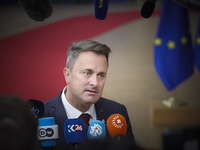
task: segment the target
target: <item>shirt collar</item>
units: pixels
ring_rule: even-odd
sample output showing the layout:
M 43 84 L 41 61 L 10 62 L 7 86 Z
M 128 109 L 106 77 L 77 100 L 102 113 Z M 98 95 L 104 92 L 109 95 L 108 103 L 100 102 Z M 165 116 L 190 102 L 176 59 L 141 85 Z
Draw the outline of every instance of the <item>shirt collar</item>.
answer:
M 82 114 L 82 112 L 77 109 L 70 104 L 67 100 L 65 94 L 66 89 L 67 91 L 67 85 L 63 90 L 61 96 L 62 102 L 64 106 L 66 113 L 66 114 L 68 118 L 68 119 L 72 119 L 77 118 Z M 92 118 L 90 119 L 95 120 L 96 120 L 96 117 L 95 106 L 93 103 L 90 108 L 85 112 L 83 113 L 86 113 L 90 114 Z

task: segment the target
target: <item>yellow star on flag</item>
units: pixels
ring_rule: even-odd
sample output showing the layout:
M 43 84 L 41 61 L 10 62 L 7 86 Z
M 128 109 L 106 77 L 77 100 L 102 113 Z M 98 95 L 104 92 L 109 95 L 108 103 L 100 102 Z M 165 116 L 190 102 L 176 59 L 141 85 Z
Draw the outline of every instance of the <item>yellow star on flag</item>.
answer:
M 154 41 L 155 45 L 159 46 L 160 45 L 162 44 L 162 40 L 160 38 L 156 38 Z
M 175 42 L 174 42 L 170 40 L 167 44 L 167 45 L 170 50 L 175 49 Z
M 200 46 L 200 37 L 197 37 L 196 41 L 198 46 L 199 44 Z
M 181 39 L 181 43 L 184 44 L 186 44 L 187 43 L 187 39 L 184 35 Z

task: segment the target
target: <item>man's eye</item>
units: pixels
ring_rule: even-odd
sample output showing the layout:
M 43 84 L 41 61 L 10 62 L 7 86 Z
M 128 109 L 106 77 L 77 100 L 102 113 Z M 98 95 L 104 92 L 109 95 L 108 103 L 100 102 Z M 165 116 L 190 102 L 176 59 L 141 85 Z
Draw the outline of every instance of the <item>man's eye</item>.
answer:
M 97 75 L 101 78 L 103 78 L 105 76 L 102 74 Z
M 89 76 L 91 74 L 88 72 L 84 72 L 84 75 Z

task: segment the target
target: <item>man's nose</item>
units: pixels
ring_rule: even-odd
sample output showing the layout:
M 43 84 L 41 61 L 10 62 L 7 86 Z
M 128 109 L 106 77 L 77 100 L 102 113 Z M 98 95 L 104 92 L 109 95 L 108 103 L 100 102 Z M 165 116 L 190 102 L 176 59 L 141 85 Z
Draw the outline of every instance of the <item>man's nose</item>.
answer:
M 98 77 L 96 75 L 92 75 L 94 76 L 91 76 L 90 81 L 90 85 L 97 86 L 98 86 Z

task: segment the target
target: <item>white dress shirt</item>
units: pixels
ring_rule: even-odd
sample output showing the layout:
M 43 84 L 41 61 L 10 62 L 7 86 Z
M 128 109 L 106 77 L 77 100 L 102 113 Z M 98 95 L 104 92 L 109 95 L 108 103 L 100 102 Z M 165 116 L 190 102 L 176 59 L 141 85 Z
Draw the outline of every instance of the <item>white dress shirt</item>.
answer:
M 91 106 L 86 112 L 82 112 L 77 109 L 70 104 L 67 100 L 65 94 L 65 93 L 67 89 L 67 85 L 63 90 L 61 95 L 61 99 L 64 106 L 65 111 L 68 118 L 68 119 L 72 119 L 77 118 L 83 113 L 87 113 L 91 115 L 91 120 L 90 118 L 89 123 L 93 120 L 96 120 L 97 116 L 96 118 L 96 113 L 95 106 L 93 103 Z

